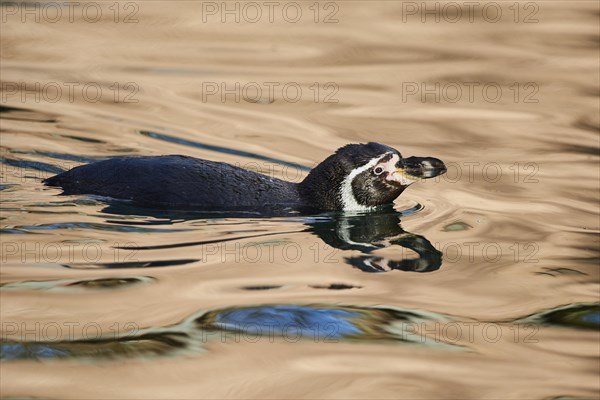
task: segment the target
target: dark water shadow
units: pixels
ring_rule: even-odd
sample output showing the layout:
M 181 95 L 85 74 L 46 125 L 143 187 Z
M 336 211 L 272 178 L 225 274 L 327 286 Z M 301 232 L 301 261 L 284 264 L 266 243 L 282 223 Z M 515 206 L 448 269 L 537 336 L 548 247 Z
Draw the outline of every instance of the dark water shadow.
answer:
M 141 261 L 112 262 L 110 263 L 83 263 L 77 264 L 73 263 L 69 264 L 64 264 L 63 267 L 73 269 L 107 269 L 146 268 L 168 267 L 185 265 L 201 261 L 200 259 L 171 259 L 169 260 Z
M 309 285 L 309 287 L 316 289 L 338 290 L 359 289 L 363 287 L 361 286 L 352 285 L 340 283 L 331 283 L 333 284 L 323 285 Z
M 109 157 L 99 156 L 89 156 L 75 155 L 67 153 L 63 153 L 44 151 L 30 151 L 11 149 L 10 152 L 12 154 L 19 154 L 44 157 L 66 161 L 70 161 L 78 163 L 90 163 L 106 159 Z
M 2 119 L 18 121 L 29 122 L 52 123 L 58 122 L 57 116 L 49 113 L 38 111 L 22 108 L 13 107 L 2 105 L 0 105 L 0 118 Z M 2 5 L 7 3 L 1 2 Z
M 183 332 L 169 332 L 165 333 L 150 333 L 128 337 L 93 339 L 69 340 L 35 342 L 3 341 L 0 345 L 0 360 L 4 361 L 19 360 L 40 360 L 77 358 L 94 359 L 111 359 L 121 357 L 148 357 L 172 354 L 178 350 L 189 348 L 189 337 Z
M 600 304 L 593 304 L 582 303 L 580 304 L 572 304 L 556 307 L 548 310 L 544 310 L 524 318 L 517 320 L 518 323 L 526 323 L 542 325 L 558 326 L 567 328 L 600 330 Z
M 10 290 L 27 291 L 54 291 L 62 293 L 80 293 L 84 291 L 95 291 L 124 289 L 143 284 L 152 283 L 155 279 L 151 277 L 141 276 L 139 277 L 109 277 L 78 280 L 73 279 L 51 280 L 31 280 L 25 281 L 7 282 L 0 284 L 0 291 Z
M 57 174 L 61 173 L 65 171 L 64 169 L 54 165 L 43 162 L 35 161 L 18 160 L 18 159 L 4 157 L 0 157 L 0 164 L 4 165 L 6 169 L 10 170 L 10 167 L 18 169 L 33 170 L 45 173 Z M 43 178 L 39 178 L 40 180 Z
M 110 232 L 152 233 L 161 233 L 184 232 L 192 230 L 190 229 L 171 229 L 151 228 L 134 226 L 81 222 L 64 222 L 60 223 L 43 224 L 33 225 L 18 225 L 11 228 L 14 232 L 33 233 L 40 231 L 50 231 L 62 229 L 73 229 L 88 230 Z
M 304 171 L 310 171 L 311 168 L 303 165 L 283 160 L 265 156 L 255 153 L 223 147 L 195 141 L 180 138 L 160 133 L 148 131 L 140 131 L 140 134 L 155 139 L 199 149 L 239 156 L 286 166 L 298 169 Z

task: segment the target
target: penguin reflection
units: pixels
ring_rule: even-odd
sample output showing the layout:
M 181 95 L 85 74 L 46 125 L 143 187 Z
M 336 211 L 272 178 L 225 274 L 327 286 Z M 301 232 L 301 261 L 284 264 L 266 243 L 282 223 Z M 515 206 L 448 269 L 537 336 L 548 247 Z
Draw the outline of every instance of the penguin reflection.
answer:
M 365 272 L 384 272 L 395 270 L 418 272 L 431 272 L 440 268 L 442 261 L 442 253 L 436 249 L 425 237 L 407 232 L 402 229 L 400 223 L 400 213 L 372 213 L 368 215 L 341 215 L 328 221 L 311 223 L 309 231 L 320 237 L 324 242 L 333 247 L 343 250 L 357 250 L 364 254 L 359 256 L 345 257 L 346 261 L 353 266 Z M 377 250 L 394 246 L 399 247 L 398 258 L 386 258 L 371 254 Z M 412 250 L 417 254 L 418 258 L 411 257 L 404 249 Z

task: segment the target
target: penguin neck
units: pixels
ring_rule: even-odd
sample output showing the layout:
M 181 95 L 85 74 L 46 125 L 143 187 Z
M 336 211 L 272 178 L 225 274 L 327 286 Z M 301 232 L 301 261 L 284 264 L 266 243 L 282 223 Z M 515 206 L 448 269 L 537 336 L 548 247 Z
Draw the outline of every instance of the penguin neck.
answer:
M 311 207 L 326 210 L 343 210 L 344 207 L 341 196 L 341 190 L 345 176 L 339 171 L 317 167 L 309 172 L 303 181 L 298 184 L 298 192 L 304 204 Z

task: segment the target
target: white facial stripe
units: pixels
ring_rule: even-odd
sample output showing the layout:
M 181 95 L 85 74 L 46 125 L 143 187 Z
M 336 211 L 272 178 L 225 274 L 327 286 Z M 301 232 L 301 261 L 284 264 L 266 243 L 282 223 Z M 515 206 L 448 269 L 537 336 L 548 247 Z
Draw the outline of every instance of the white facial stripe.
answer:
M 400 158 L 397 154 L 394 154 L 391 158 L 391 159 L 383 163 L 379 164 L 382 168 L 383 167 L 386 172 L 388 172 L 388 177 L 395 173 L 396 169 L 396 164 L 399 162 Z
M 355 177 L 361 173 L 377 165 L 379 161 L 390 153 L 386 153 L 378 157 L 373 159 L 364 165 L 351 171 L 351 172 L 344 180 L 341 187 L 341 198 L 344 211 L 368 211 L 374 209 L 375 207 L 366 206 L 362 205 L 357 202 L 352 189 L 352 182 Z

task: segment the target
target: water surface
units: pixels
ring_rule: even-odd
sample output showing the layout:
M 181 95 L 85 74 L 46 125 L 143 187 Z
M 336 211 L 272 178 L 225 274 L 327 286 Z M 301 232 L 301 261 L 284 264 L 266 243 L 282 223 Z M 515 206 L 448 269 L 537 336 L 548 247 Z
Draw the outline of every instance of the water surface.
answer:
M 110 13 L 94 24 L 76 13 L 74 21 L 22 20 L 3 2 L 1 144 L 1 393 L 8 398 L 403 398 L 504 399 L 597 398 L 599 391 L 598 152 L 599 108 L 598 2 L 586 1 L 521 3 L 517 23 L 507 2 L 500 22 L 487 22 L 477 6 L 474 21 L 442 14 L 439 22 L 408 13 L 403 2 L 363 1 L 321 3 L 317 24 L 307 2 L 301 21 L 221 22 L 220 15 L 207 15 L 202 3 L 146 1 L 121 11 L 116 23 Z M 182 154 L 226 162 L 291 181 L 300 182 L 308 170 L 345 143 L 376 141 L 398 148 L 404 155 L 432 156 L 444 160 L 450 169 L 444 177 L 412 185 L 392 208 L 373 214 L 268 215 L 145 210 L 100 198 L 60 195 L 60 189 L 42 186 L 42 179 L 80 164 L 122 155 Z M 240 83 L 240 96 L 207 93 L 223 84 L 234 89 Z M 297 102 L 281 93 L 286 84 L 303 89 Z M 81 90 L 85 84 L 101 88 L 100 100 Z M 254 82 L 264 89 L 275 81 L 277 90 L 256 95 Z M 56 84 L 64 91 L 54 102 L 49 85 Z M 458 87 L 465 91 L 458 99 L 450 91 Z M 122 20 L 134 10 L 135 23 Z M 79 83 L 70 97 L 69 82 Z M 335 22 L 323 22 L 335 10 Z M 534 10 L 536 21 L 523 21 Z M 434 93 L 423 96 L 423 83 Z M 490 97 L 500 87 L 501 98 Z

